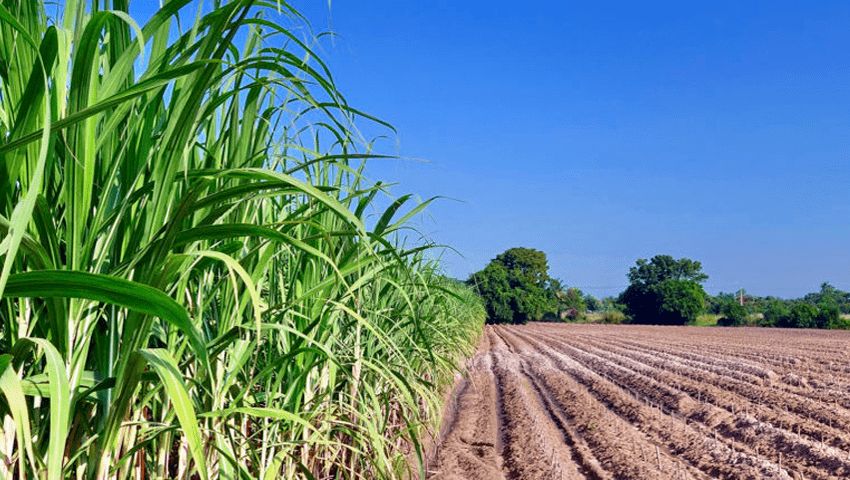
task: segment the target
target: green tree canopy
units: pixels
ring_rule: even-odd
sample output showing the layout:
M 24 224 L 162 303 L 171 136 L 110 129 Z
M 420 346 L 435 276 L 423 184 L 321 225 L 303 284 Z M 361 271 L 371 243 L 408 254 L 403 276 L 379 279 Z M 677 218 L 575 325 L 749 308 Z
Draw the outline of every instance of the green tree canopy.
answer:
M 769 297 L 763 301 L 764 304 L 762 308 L 763 318 L 761 325 L 773 327 L 774 326 L 781 326 L 783 322 L 783 319 L 789 316 L 789 309 L 785 302 L 780 299 L 772 297 Z
M 587 310 L 587 306 L 585 296 L 581 290 L 575 287 L 571 287 L 565 290 L 560 289 L 555 292 L 557 300 L 557 310 L 564 313 L 568 319 L 573 320 L 577 319 L 582 316 Z
M 591 294 L 585 294 L 584 301 L 589 311 L 598 311 L 602 309 L 602 303 L 596 297 Z
M 552 279 L 548 275 L 548 265 L 546 256 L 544 252 L 533 249 L 518 247 L 520 248 L 512 248 L 498 255 L 492 262 L 503 265 L 508 271 L 516 275 L 525 279 L 529 283 L 541 288 L 547 288 Z
M 701 271 L 701 263 L 684 258 L 677 260 L 668 255 L 657 255 L 649 261 L 641 259 L 636 262 L 637 266 L 631 268 L 628 276 L 631 285 L 620 295 L 618 302 L 624 304 L 634 323 L 652 324 L 679 325 L 694 321 L 704 307 L 706 294 L 700 284 L 709 277 Z
M 482 270 L 471 275 L 467 283 L 477 288 L 484 301 L 488 316 L 488 323 L 506 323 L 521 324 L 531 320 L 539 320 L 545 312 L 554 312 L 556 305 L 552 279 L 548 275 L 548 265 L 545 254 L 537 250 L 525 248 L 512 248 L 499 255 Z
M 512 304 L 513 298 L 511 285 L 508 279 L 508 271 L 503 265 L 491 262 L 484 269 L 471 275 L 467 283 L 477 289 L 484 302 L 489 323 L 513 323 L 514 314 Z M 494 319 L 499 319 L 504 322 L 495 322 Z
M 632 284 L 655 285 L 667 280 L 686 280 L 700 283 L 708 279 L 707 275 L 701 272 L 702 266 L 700 262 L 684 258 L 676 260 L 671 256 L 667 255 L 656 255 L 650 260 L 642 259 L 636 260 L 637 267 L 631 267 L 627 276 Z
M 804 302 L 796 302 L 791 308 L 788 317 L 781 319 L 777 326 L 789 328 L 815 328 L 817 325 L 818 309 L 814 306 Z
M 850 313 L 850 293 L 841 290 L 835 287 L 828 282 L 821 283 L 820 292 L 810 293 L 803 297 L 803 301 L 820 306 L 827 305 L 831 308 L 836 306 L 840 313 Z
M 720 299 L 718 311 L 723 317 L 718 320 L 718 324 L 722 326 L 741 326 L 746 324 L 748 319 L 748 313 L 746 308 L 738 302 L 739 300 L 731 296 L 725 296 Z

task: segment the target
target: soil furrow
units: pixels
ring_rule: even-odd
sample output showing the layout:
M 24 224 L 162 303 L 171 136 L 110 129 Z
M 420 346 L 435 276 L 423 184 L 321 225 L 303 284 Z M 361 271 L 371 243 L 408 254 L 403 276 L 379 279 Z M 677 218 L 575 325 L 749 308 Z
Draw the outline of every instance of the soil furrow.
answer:
M 477 357 L 469 363 L 467 383 L 457 396 L 457 414 L 439 446 L 429 478 L 474 479 L 693 479 L 789 479 L 830 480 L 850 477 L 850 365 L 845 361 L 850 350 L 850 332 L 785 331 L 777 329 L 754 329 L 534 324 L 523 326 L 487 326 Z
M 659 406 L 664 413 L 670 413 L 703 423 L 729 442 L 738 443 L 738 450 L 752 456 L 765 455 L 776 459 L 781 452 L 788 457 L 800 457 L 797 467 L 809 478 L 846 478 L 850 472 L 850 461 L 838 450 L 801 436 L 772 426 L 743 414 L 743 408 L 739 407 L 736 413 L 731 413 L 709 405 L 698 406 L 692 399 L 659 382 L 626 367 L 609 362 L 599 356 L 560 342 L 555 342 L 566 350 L 560 350 L 592 371 L 605 372 L 605 376 L 629 391 L 639 392 L 642 396 Z

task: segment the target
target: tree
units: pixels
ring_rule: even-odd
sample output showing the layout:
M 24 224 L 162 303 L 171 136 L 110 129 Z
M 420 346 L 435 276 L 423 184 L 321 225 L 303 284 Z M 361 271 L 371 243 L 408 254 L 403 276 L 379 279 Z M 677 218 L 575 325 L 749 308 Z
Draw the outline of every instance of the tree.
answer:
M 719 313 L 724 316 L 718 320 L 718 324 L 722 326 L 739 326 L 746 325 L 748 317 L 747 309 L 739 303 L 737 299 L 731 298 L 723 298 L 719 306 Z
M 824 304 L 829 306 L 838 308 L 839 314 L 844 313 L 850 313 L 850 293 L 842 291 L 832 285 L 828 282 L 821 283 L 820 292 L 810 293 L 803 297 L 804 301 L 819 306 Z
M 763 315 L 764 319 L 762 323 L 763 326 L 779 327 L 786 326 L 786 319 L 788 319 L 790 315 L 790 311 L 786 304 L 786 302 L 780 299 L 771 297 L 766 300 L 766 303 L 763 309 Z
M 489 323 L 512 323 L 514 315 L 511 304 L 513 295 L 508 277 L 508 271 L 503 265 L 491 262 L 482 270 L 471 275 L 467 283 L 475 287 L 484 301 Z M 503 321 L 494 321 L 498 319 Z
M 636 260 L 637 267 L 631 267 L 627 276 L 632 284 L 655 285 L 667 280 L 686 280 L 700 283 L 708 279 L 707 275 L 701 272 L 702 267 L 700 262 L 684 258 L 676 260 L 671 256 L 667 255 L 657 255 L 649 261 L 642 259 Z
M 583 292 L 579 289 L 575 287 L 571 287 L 565 291 L 560 291 L 556 292 L 558 303 L 558 311 L 564 313 L 568 319 L 574 321 L 580 319 L 587 310 L 587 306 Z
M 832 298 L 825 298 L 817 305 L 818 313 L 814 322 L 816 328 L 830 329 L 839 328 L 840 312 L 837 302 Z
M 512 248 L 499 255 L 482 270 L 471 275 L 466 283 L 477 288 L 484 301 L 488 316 L 488 323 L 506 323 L 521 324 L 531 320 L 538 320 L 546 313 L 555 311 L 556 304 L 552 280 L 548 275 L 548 264 L 544 252 L 526 248 Z
M 587 307 L 587 310 L 595 312 L 602 310 L 602 303 L 596 297 L 591 294 L 586 294 L 584 298 L 585 303 Z
M 766 304 L 763 309 L 764 321 L 761 325 L 788 328 L 844 329 L 850 327 L 850 323 L 842 318 L 839 303 L 842 292 L 825 282 L 821 287 L 821 292 L 808 294 L 801 299 L 793 300 L 782 300 L 771 297 L 766 298 Z M 813 303 L 817 299 L 817 304 Z
M 818 315 L 818 311 L 816 307 L 804 302 L 797 302 L 791 307 L 790 314 L 787 320 L 787 324 L 781 325 L 796 328 L 815 328 L 817 325 L 816 321 Z
M 661 282 L 651 289 L 657 297 L 656 301 L 658 305 L 658 323 L 668 325 L 681 325 L 694 321 L 704 308 L 706 294 L 701 286 L 694 281 L 677 279 L 669 279 Z
M 624 304 L 634 323 L 676 325 L 681 325 L 696 320 L 697 315 L 704 309 L 706 295 L 700 283 L 709 277 L 701 271 L 702 267 L 700 263 L 685 258 L 677 260 L 668 255 L 657 255 L 649 261 L 641 259 L 636 262 L 637 266 L 630 268 L 628 276 L 631 285 L 620 295 L 618 302 Z
M 493 262 L 503 265 L 508 271 L 517 276 L 521 277 L 531 284 L 541 288 L 546 288 L 552 280 L 548 275 L 548 265 L 545 253 L 534 249 L 524 248 L 512 248 L 497 256 Z

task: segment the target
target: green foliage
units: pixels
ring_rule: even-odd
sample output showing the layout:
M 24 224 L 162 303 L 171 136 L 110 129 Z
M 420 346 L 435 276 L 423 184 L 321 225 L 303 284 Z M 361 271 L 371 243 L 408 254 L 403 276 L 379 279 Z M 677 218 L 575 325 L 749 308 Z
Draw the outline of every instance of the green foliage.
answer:
M 820 287 L 820 292 L 809 293 L 801 300 L 818 306 L 824 304 L 838 307 L 839 313 L 850 314 L 850 292 L 841 291 L 828 282 L 824 282 Z
M 747 324 L 749 315 L 745 307 L 733 298 L 724 298 L 720 305 L 719 314 L 723 316 L 717 321 L 718 325 L 725 326 L 742 326 Z
M 541 288 L 547 288 L 551 280 L 548 274 L 548 263 L 544 252 L 533 249 L 520 247 L 518 248 L 512 248 L 498 255 L 493 262 L 504 266 L 513 276 L 523 279 L 525 283 Z
M 763 317 L 762 326 L 773 327 L 771 326 L 780 327 L 786 324 L 786 319 L 790 318 L 790 310 L 782 300 L 772 298 L 767 300 L 763 308 Z
M 845 315 L 841 315 L 832 323 L 831 323 L 829 328 L 835 329 L 850 330 L 850 318 Z
M 700 285 L 693 281 L 672 279 L 663 281 L 650 288 L 655 295 L 658 308 L 658 320 L 661 324 L 676 325 L 683 325 L 694 321 L 704 308 L 705 293 Z
M 615 310 L 624 311 L 626 308 L 624 304 L 618 302 L 618 297 L 609 296 L 604 298 L 600 300 L 602 310 L 604 311 L 611 310 Z
M 648 262 L 642 259 L 637 261 L 637 267 L 632 267 L 628 275 L 631 284 L 619 297 L 618 302 L 625 305 L 628 313 L 634 323 L 672 325 L 681 325 L 694 322 L 699 314 L 704 310 L 706 294 L 698 282 L 704 281 L 708 276 L 700 272 L 702 264 L 686 259 L 675 260 L 668 255 L 658 255 Z
M 839 304 L 836 296 L 815 294 L 810 294 L 802 299 L 794 300 L 783 300 L 772 297 L 757 300 L 762 311 L 764 317 L 760 325 L 770 327 L 795 328 L 847 329 L 848 323 L 842 316 Z M 819 304 L 812 304 L 809 300 L 820 299 Z
M 655 285 L 666 280 L 688 280 L 696 283 L 700 283 L 708 279 L 707 275 L 701 272 L 702 268 L 701 263 L 684 258 L 676 260 L 671 256 L 667 255 L 656 255 L 650 260 L 640 259 L 636 261 L 637 267 L 631 267 L 627 276 L 631 284 Z
M 489 323 L 500 323 L 523 324 L 531 320 L 540 320 L 546 312 L 554 312 L 555 301 L 551 286 L 552 279 L 548 278 L 548 265 L 544 252 L 526 248 L 512 248 L 499 255 L 486 266 L 484 270 L 475 273 L 467 280 L 467 284 L 476 288 L 484 301 Z
M 406 476 L 407 452 L 415 451 L 424 477 L 422 436 L 437 429 L 444 388 L 452 383 L 457 365 L 475 346 L 485 318 L 485 309 L 470 288 L 446 281 L 423 255 L 428 244 L 405 247 L 403 232 L 428 203 L 412 205 L 410 194 L 397 198 L 362 175 L 373 144 L 358 134 L 354 119 L 392 128 L 350 107 L 312 47 L 316 41 L 305 19 L 288 5 L 239 0 L 207 2 L 199 9 L 187 0 L 168 1 L 142 26 L 134 24 L 126 1 L 104 2 L 0 0 L 0 348 L 0 412 L 7 414 L 0 426 L 0 453 L 8 478 L 60 479 L 195 478 L 388 478 Z
M 603 311 L 601 321 L 602 323 L 611 324 L 619 324 L 625 322 L 627 316 L 621 311 L 612 309 Z
M 705 313 L 698 315 L 696 320 L 689 324 L 695 326 L 713 326 L 717 325 L 719 320 L 722 317 L 718 314 Z
M 558 311 L 567 319 L 571 321 L 580 321 L 587 310 L 584 294 L 578 288 L 572 287 L 564 291 L 555 292 L 558 303 Z
M 587 310 L 592 311 L 599 311 L 603 309 L 601 301 L 591 294 L 584 295 L 584 301 L 586 305 Z
M 799 328 L 816 328 L 817 322 L 818 311 L 816 307 L 807 303 L 802 302 L 798 302 L 791 307 L 789 315 L 780 326 L 784 327 Z
M 832 299 L 824 299 L 817 305 L 818 312 L 814 322 L 816 328 L 838 329 L 843 327 L 843 325 L 840 321 L 841 316 L 839 308 L 836 302 L 830 300 Z
M 475 288 L 483 299 L 489 323 L 514 323 L 514 315 L 515 295 L 508 277 L 508 270 L 500 263 L 491 262 L 482 270 L 471 275 L 467 283 Z
M 823 282 L 819 292 L 810 293 L 799 299 L 782 299 L 770 296 L 764 297 L 745 296 L 747 302 L 746 306 L 754 312 L 761 312 L 763 319 L 759 322 L 759 326 L 791 328 L 807 328 L 846 329 L 850 324 L 842 314 L 845 310 L 850 310 L 850 294 L 836 288 L 827 282 Z
M 617 303 L 617 299 L 613 297 L 606 297 L 598 301 L 598 308 L 601 312 L 596 313 L 601 323 L 617 324 L 626 322 L 629 318 L 622 312 L 626 309 L 624 305 Z

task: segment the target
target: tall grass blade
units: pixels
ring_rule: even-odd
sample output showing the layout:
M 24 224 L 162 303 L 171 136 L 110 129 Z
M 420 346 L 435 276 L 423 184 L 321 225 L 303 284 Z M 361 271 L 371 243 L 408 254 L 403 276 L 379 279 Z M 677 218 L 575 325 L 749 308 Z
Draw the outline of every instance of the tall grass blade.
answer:
M 55 347 L 45 339 L 37 338 L 25 338 L 18 341 L 12 351 L 17 356 L 22 356 L 27 349 L 33 347 L 38 347 L 46 359 L 46 363 L 49 386 L 50 419 L 49 426 L 49 445 L 47 453 L 47 480 L 59 480 L 63 478 L 63 462 L 70 423 L 71 409 L 71 390 L 64 362 Z
M 27 469 L 25 463 L 28 458 L 32 470 L 37 470 L 37 465 L 33 451 L 32 438 L 28 409 L 20 382 L 18 378 L 11 367 L 12 355 L 5 354 L 0 356 L 0 390 L 5 395 L 10 412 L 15 424 L 16 441 L 18 449 L 18 459 L 19 477 L 23 478 Z M 20 451 L 23 447 L 25 454 Z
M 182 331 L 188 338 L 204 366 L 209 362 L 205 343 L 183 307 L 162 292 L 149 286 L 115 277 L 76 271 L 51 270 L 41 270 L 16 274 L 10 278 L 3 296 L 10 297 L 39 297 L 46 298 L 53 297 L 78 298 L 113 304 L 146 314 L 156 316 L 167 321 Z
M 192 457 L 196 461 L 197 472 L 202 480 L 208 480 L 208 474 L 202 439 L 196 415 L 191 401 L 178 368 L 170 354 L 166 351 L 161 349 L 145 349 L 140 352 L 152 367 L 163 383 L 165 390 L 178 418 L 182 431 L 188 442 Z

